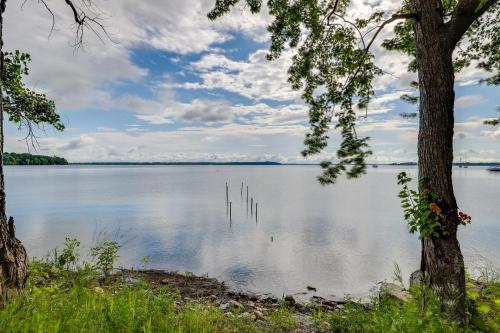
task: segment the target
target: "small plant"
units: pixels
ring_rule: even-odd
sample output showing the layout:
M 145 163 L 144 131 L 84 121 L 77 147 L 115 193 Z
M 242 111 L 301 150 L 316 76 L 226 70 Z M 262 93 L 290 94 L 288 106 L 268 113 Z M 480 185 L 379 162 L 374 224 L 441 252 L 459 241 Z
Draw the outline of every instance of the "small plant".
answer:
M 99 269 L 103 272 L 106 277 L 110 275 L 114 267 L 114 264 L 119 256 L 118 255 L 118 250 L 120 249 L 120 245 L 117 242 L 108 240 L 104 240 L 98 246 L 91 248 L 91 256 L 97 260 L 95 268 Z
M 57 256 L 57 252 L 55 250 L 56 264 L 61 268 L 65 267 L 68 271 L 72 265 L 73 269 L 76 267 L 78 259 L 80 255 L 77 250 L 80 245 L 80 241 L 76 239 L 66 238 L 64 244 L 64 248 L 61 255 Z
M 445 224 L 445 216 L 439 204 L 440 200 L 439 195 L 435 192 L 431 191 L 424 180 L 420 180 L 419 187 L 421 189 L 419 192 L 409 189 L 408 184 L 412 180 L 405 172 L 401 172 L 397 177 L 398 181 L 398 185 L 402 185 L 403 187 L 398 196 L 401 200 L 401 205 L 404 210 L 404 219 L 408 222 L 410 233 L 419 232 L 420 238 L 427 237 L 438 237 L 450 233 Z M 460 225 L 471 224 L 471 216 L 459 211 L 457 217 Z
M 150 257 L 148 256 L 142 256 L 140 259 L 142 269 L 145 270 L 150 260 Z

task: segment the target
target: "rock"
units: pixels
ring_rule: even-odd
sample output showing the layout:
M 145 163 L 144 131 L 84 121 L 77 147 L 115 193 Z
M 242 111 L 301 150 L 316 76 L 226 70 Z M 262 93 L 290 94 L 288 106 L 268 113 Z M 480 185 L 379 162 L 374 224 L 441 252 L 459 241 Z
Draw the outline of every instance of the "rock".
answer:
M 104 292 L 104 290 L 100 287 L 95 287 L 94 290 L 96 293 L 103 294 Z
M 322 303 L 326 300 L 323 297 L 317 296 L 316 295 L 311 297 L 311 301 L 314 303 Z
M 410 288 L 420 286 L 423 281 L 423 275 L 421 271 L 420 270 L 414 271 L 416 272 L 411 273 L 409 282 Z
M 124 276 L 123 279 L 124 283 L 129 285 L 133 285 L 141 283 L 139 279 L 128 276 Z
M 296 304 L 296 302 L 293 296 L 289 295 L 288 295 L 284 297 L 284 301 L 288 306 L 292 306 Z
M 324 312 L 329 312 L 334 311 L 334 307 L 331 306 L 327 304 L 321 303 L 316 305 L 316 308 L 322 310 Z
M 162 279 L 160 282 L 160 283 L 165 285 L 168 284 L 168 280 L 166 279 Z
M 379 297 L 380 299 L 387 298 L 391 298 L 398 299 L 402 301 L 407 301 L 410 295 L 409 292 L 402 287 L 396 284 L 392 283 L 383 282 L 381 285 L 379 293 Z
M 274 297 L 271 295 L 263 295 L 261 299 L 261 302 L 267 304 L 278 303 L 278 299 Z
M 312 291 L 317 292 L 317 289 L 316 288 L 311 286 L 308 286 L 306 287 L 308 291 Z
M 240 303 L 239 302 L 234 300 L 230 300 L 228 304 L 229 304 L 229 306 L 233 309 L 244 310 L 244 306 Z
M 248 301 L 247 304 L 248 306 L 254 308 L 256 306 L 254 302 L 252 301 Z
M 345 298 L 341 297 L 339 297 L 332 295 L 333 296 L 329 297 L 329 301 L 330 301 L 338 305 L 339 304 L 345 304 L 349 303 L 349 300 Z
M 229 303 L 222 303 L 224 304 L 220 304 L 219 308 L 223 311 L 225 311 L 229 309 Z
M 265 320 L 264 314 L 261 311 L 255 310 L 254 309 L 253 313 L 257 321 L 258 320 L 263 320 L 261 321 Z
M 234 318 L 234 314 L 230 312 L 226 312 L 225 314 L 227 317 Z
M 255 314 L 251 313 L 253 314 L 246 312 L 244 312 L 237 316 L 237 318 L 242 319 L 243 319 L 247 318 L 255 321 L 256 319 L 256 318 Z
M 209 297 L 208 295 L 208 300 L 210 300 L 212 302 L 216 302 L 218 301 L 218 297 L 215 295 L 210 295 Z

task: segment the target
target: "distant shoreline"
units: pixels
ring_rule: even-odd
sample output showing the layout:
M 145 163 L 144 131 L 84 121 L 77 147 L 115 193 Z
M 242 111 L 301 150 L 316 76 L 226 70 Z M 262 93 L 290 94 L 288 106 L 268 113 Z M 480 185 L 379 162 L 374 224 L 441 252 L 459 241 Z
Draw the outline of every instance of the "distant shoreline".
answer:
M 63 165 L 84 166 L 319 166 L 319 163 L 283 163 L 266 161 L 268 162 L 70 162 Z M 480 162 L 476 163 L 453 163 L 453 167 L 464 166 L 500 166 L 500 162 Z M 384 166 L 417 166 L 417 163 L 413 162 L 406 162 L 404 163 L 368 163 L 367 166 L 370 167 L 373 165 Z M 34 166 L 55 165 L 57 164 L 3 164 L 6 166 Z
M 149 165 L 153 166 L 157 165 L 174 166 L 189 166 L 194 165 L 209 166 L 213 165 L 218 166 L 286 166 L 319 166 L 319 163 L 284 163 L 267 161 L 265 162 L 74 162 L 76 163 L 70 162 L 69 165 L 130 165 L 147 166 Z M 493 166 L 500 165 L 500 162 L 478 162 L 474 163 L 453 163 L 453 166 Z M 367 163 L 367 166 L 375 165 L 388 166 L 417 166 L 417 163 L 413 162 L 406 162 L 402 163 Z

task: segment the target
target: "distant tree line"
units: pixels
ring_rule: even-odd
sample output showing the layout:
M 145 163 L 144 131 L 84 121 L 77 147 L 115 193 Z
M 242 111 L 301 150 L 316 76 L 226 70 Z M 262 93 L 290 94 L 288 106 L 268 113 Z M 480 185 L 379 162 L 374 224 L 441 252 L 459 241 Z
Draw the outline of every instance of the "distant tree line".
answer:
M 67 165 L 68 163 L 66 159 L 61 157 L 54 156 L 34 155 L 27 153 L 18 154 L 16 153 L 11 153 L 5 152 L 3 156 L 3 164 L 6 165 Z

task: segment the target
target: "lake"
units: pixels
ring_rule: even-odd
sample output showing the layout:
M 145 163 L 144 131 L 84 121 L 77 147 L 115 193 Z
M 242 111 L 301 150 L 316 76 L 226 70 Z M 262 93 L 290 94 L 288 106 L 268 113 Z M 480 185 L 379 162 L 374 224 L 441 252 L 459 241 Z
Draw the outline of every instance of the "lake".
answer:
M 397 194 L 396 174 L 406 169 L 416 179 L 416 167 L 381 166 L 377 169 L 370 168 L 364 177 L 353 180 L 340 179 L 338 184 L 324 187 L 314 179 L 321 172 L 317 166 L 28 166 L 6 167 L 7 211 L 16 219 L 17 235 L 27 248 L 30 257 L 41 257 L 63 242 L 65 237 L 75 237 L 81 240 L 87 251 L 100 233 L 121 242 L 119 266 L 140 268 L 141 257 L 149 256 L 148 268 L 187 271 L 224 280 L 232 287 L 246 290 L 273 293 L 278 296 L 292 294 L 306 298 L 312 294 L 304 295 L 307 286 L 314 286 L 321 296 L 364 296 L 379 281 L 392 279 L 395 262 L 399 265 L 406 276 L 419 267 L 420 245 L 417 236 L 408 234 Z M 459 237 L 468 268 L 474 272 L 486 265 L 500 266 L 500 174 L 489 173 L 482 166 L 454 170 L 455 190 L 460 209 L 472 216 L 472 225 L 460 228 Z M 246 204 L 246 185 L 250 195 L 258 205 L 257 217 Z M 231 217 L 226 206 L 226 182 L 228 183 Z M 241 196 L 241 182 L 245 187 Z

